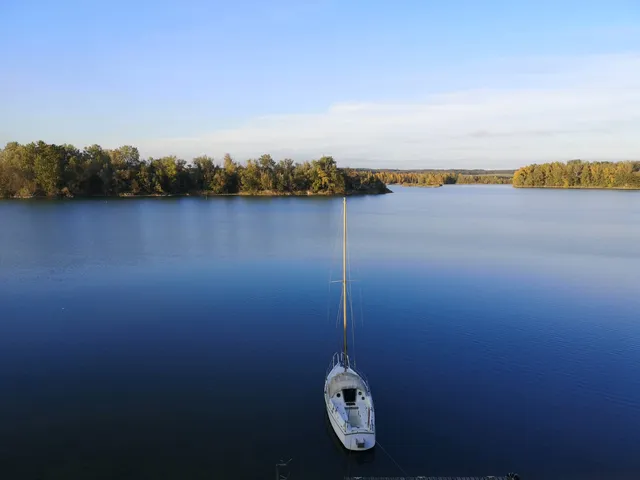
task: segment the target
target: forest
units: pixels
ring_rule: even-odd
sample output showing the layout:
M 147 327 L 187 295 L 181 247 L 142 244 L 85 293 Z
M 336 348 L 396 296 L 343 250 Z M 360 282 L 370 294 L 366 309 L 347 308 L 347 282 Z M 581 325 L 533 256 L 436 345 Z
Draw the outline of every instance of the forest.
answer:
M 173 195 L 196 194 L 200 195 L 233 194 L 328 194 L 385 193 L 389 192 L 384 183 L 372 173 L 338 168 L 334 159 L 328 156 L 308 162 L 298 163 L 286 158 L 276 163 L 268 153 L 240 164 L 226 154 L 220 165 L 209 156 L 196 157 L 189 163 L 174 156 L 141 159 L 137 147 L 125 146 L 114 149 L 104 149 L 98 145 L 92 145 L 81 150 L 71 145 L 54 145 L 41 141 L 23 145 L 15 142 L 8 143 L 0 152 L 0 197 L 16 197 L 25 198 L 37 196 L 56 197 L 97 196 Z
M 513 187 L 545 187 L 568 188 L 626 188 L 630 189 L 640 188 L 640 162 L 627 161 L 615 162 L 587 162 L 579 160 L 573 160 L 566 163 L 558 162 L 531 165 L 521 168 L 515 172 L 513 180 Z
M 386 184 L 395 184 L 415 186 L 438 186 L 448 184 L 511 184 L 513 178 L 508 174 L 463 174 L 458 171 L 410 171 L 388 170 L 375 171 L 376 177 Z

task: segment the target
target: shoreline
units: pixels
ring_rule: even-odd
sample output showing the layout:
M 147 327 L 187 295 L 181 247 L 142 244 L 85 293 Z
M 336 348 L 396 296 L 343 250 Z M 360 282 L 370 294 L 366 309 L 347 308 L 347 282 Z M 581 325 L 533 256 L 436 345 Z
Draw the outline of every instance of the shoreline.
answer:
M 305 192 L 275 192 L 271 191 L 226 193 L 219 194 L 206 192 L 199 192 L 179 194 L 129 194 L 131 193 L 108 195 L 84 195 L 66 196 L 61 194 L 52 196 L 37 195 L 25 196 L 0 197 L 0 200 L 63 200 L 86 199 L 124 199 L 147 198 L 162 198 L 185 197 L 205 198 L 214 197 L 320 197 L 338 197 L 349 196 L 382 195 L 389 194 L 394 192 L 387 188 L 385 192 L 359 191 L 353 191 L 341 193 Z
M 512 184 L 513 188 L 534 189 L 549 189 L 572 190 L 630 190 L 634 191 L 640 190 L 640 187 L 611 187 L 589 186 L 531 186 L 513 185 Z
M 398 186 L 407 187 L 430 188 L 439 188 L 445 186 L 445 185 L 450 186 L 509 186 L 513 186 L 512 184 L 496 183 L 451 183 L 449 184 L 431 185 L 409 184 L 389 184 L 389 186 L 397 185 Z
M 438 188 L 443 186 L 442 184 L 436 185 L 427 185 L 413 184 L 405 183 L 401 183 L 399 184 L 389 184 L 389 186 L 394 186 L 392 185 L 407 187 L 411 187 L 430 188 Z

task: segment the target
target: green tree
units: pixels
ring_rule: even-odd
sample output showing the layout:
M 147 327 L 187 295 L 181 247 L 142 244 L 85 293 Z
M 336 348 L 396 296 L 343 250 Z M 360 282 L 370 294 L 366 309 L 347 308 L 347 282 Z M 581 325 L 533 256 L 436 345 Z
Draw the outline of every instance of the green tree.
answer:
M 295 166 L 293 160 L 289 159 L 284 159 L 277 163 L 274 170 L 275 180 L 275 190 L 279 192 L 293 192 L 295 188 L 294 181 L 294 172 Z
M 305 192 L 309 191 L 311 187 L 311 183 L 312 167 L 310 163 L 306 162 L 304 163 L 295 165 L 293 173 L 293 183 L 294 191 L 301 192 Z
M 132 181 L 132 193 L 137 194 L 150 194 L 154 192 L 155 180 L 155 172 L 150 160 L 141 162 L 137 175 Z
M 264 154 L 258 159 L 258 163 L 260 171 L 260 188 L 266 191 L 270 191 L 274 190 L 275 180 L 275 175 L 274 171 L 276 166 L 275 162 L 270 155 Z
M 86 195 L 110 195 L 113 191 L 113 170 L 111 164 L 111 159 L 107 151 L 103 150 L 99 145 L 95 144 L 85 148 L 83 153 L 84 161 L 82 180 L 82 193 Z
M 66 143 L 62 148 L 64 149 L 64 158 L 62 168 L 62 186 L 61 193 L 66 196 L 72 196 L 82 194 L 82 182 L 85 165 L 85 160 L 83 156 L 83 153 L 74 146 Z
M 16 142 L 9 142 L 4 148 L 0 157 L 3 165 L 3 169 L 2 186 L 3 196 L 12 196 L 29 197 L 35 195 L 37 191 L 37 187 L 34 170 L 35 155 L 33 150 L 34 144 L 29 148 Z
M 254 160 L 248 160 L 246 164 L 240 173 L 241 189 L 249 193 L 257 193 L 261 188 L 261 170 L 259 164 Z
M 206 156 L 200 156 L 193 159 L 193 175 L 192 180 L 196 189 L 200 191 L 206 190 L 210 188 L 215 175 L 218 168 L 215 166 L 213 158 Z
M 225 173 L 226 187 L 226 193 L 236 193 L 240 190 L 239 167 L 233 160 L 229 153 L 224 155 L 223 164 L 223 168 Z
M 163 194 L 168 194 L 175 193 L 178 188 L 178 174 L 179 168 L 177 156 L 168 156 L 157 159 L 151 159 L 150 164 L 153 170 L 152 182 L 152 186 L 154 193 Z
M 322 192 L 333 193 L 344 193 L 345 189 L 344 178 L 338 171 L 335 160 L 329 156 L 324 156 L 319 159 L 312 162 L 311 177 L 310 181 L 311 189 L 314 193 Z
M 119 194 L 132 191 L 133 187 L 132 183 L 136 179 L 140 166 L 140 156 L 137 148 L 130 146 L 123 146 L 113 150 L 107 151 L 108 156 L 109 154 L 112 170 L 112 189 L 114 194 Z
M 42 141 L 37 142 L 33 147 L 34 161 L 34 168 L 35 180 L 38 188 L 45 196 L 52 196 L 58 194 L 60 190 L 62 181 L 62 173 L 65 156 L 65 151 L 63 147 L 47 144 Z

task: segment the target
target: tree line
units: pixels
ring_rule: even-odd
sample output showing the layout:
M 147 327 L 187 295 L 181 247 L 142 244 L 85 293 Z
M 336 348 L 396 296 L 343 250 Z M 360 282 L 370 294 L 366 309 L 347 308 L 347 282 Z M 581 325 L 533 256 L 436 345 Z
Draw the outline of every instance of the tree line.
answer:
M 508 175 L 471 175 L 463 174 L 453 171 L 385 171 L 376 171 L 375 176 L 386 184 L 394 184 L 424 186 L 438 186 L 448 184 L 511 184 L 512 178 Z
M 114 149 L 104 149 L 98 145 L 92 145 L 81 150 L 72 145 L 55 145 L 40 141 L 23 145 L 16 142 L 8 143 L 0 152 L 0 197 L 65 196 L 121 196 L 134 195 L 270 193 L 275 194 L 320 194 L 387 193 L 386 185 L 372 173 L 338 168 L 334 159 L 328 156 L 308 162 L 298 163 L 286 158 L 276 163 L 268 153 L 240 164 L 226 154 L 220 166 L 210 156 L 195 157 L 190 163 L 175 156 L 141 159 L 138 149 L 132 146 L 124 146 Z
M 459 173 L 456 183 L 461 184 L 512 184 L 513 176 L 499 175 L 460 175 Z
M 571 188 L 640 188 L 640 162 L 627 161 L 615 162 L 586 162 L 579 160 L 573 160 L 566 163 L 558 162 L 530 165 L 519 169 L 514 173 L 513 183 L 514 187 L 548 187 Z
M 331 156 L 299 164 L 288 158 L 277 162 L 267 154 L 240 164 L 226 154 L 220 165 L 209 156 L 199 156 L 188 162 L 175 156 L 141 159 L 138 149 L 132 146 L 124 146 L 114 149 L 104 149 L 98 145 L 92 145 L 81 150 L 71 145 L 54 145 L 40 141 L 24 145 L 14 142 L 8 143 L 0 152 L 0 197 L 65 196 L 106 196 L 192 194 L 320 194 L 387 193 L 386 184 L 433 186 L 449 184 L 512 184 L 517 187 L 604 188 L 640 188 L 640 162 L 585 162 L 578 160 L 529 165 L 518 169 L 511 178 L 506 171 L 485 171 L 437 170 L 408 171 L 392 170 L 339 169 Z

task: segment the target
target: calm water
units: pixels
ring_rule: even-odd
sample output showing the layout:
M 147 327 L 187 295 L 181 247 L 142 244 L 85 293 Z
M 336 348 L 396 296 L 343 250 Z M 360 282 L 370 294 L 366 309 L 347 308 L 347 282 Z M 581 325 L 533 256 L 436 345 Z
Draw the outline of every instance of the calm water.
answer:
M 519 190 L 501 186 L 451 186 L 438 189 L 396 188 L 393 195 L 350 199 L 350 251 L 356 321 L 355 356 L 371 382 L 376 408 L 379 446 L 371 454 L 355 455 L 342 451 L 326 421 L 322 393 L 325 370 L 342 337 L 335 325 L 340 287 L 328 281 L 340 277 L 340 199 L 284 198 L 149 199 L 0 202 L 0 477 L 10 479 L 162 479 L 273 478 L 276 461 L 291 458 L 291 479 L 341 478 L 345 475 L 473 475 L 519 473 L 526 480 L 552 474 L 553 478 L 638 478 L 640 465 L 640 192 Z

